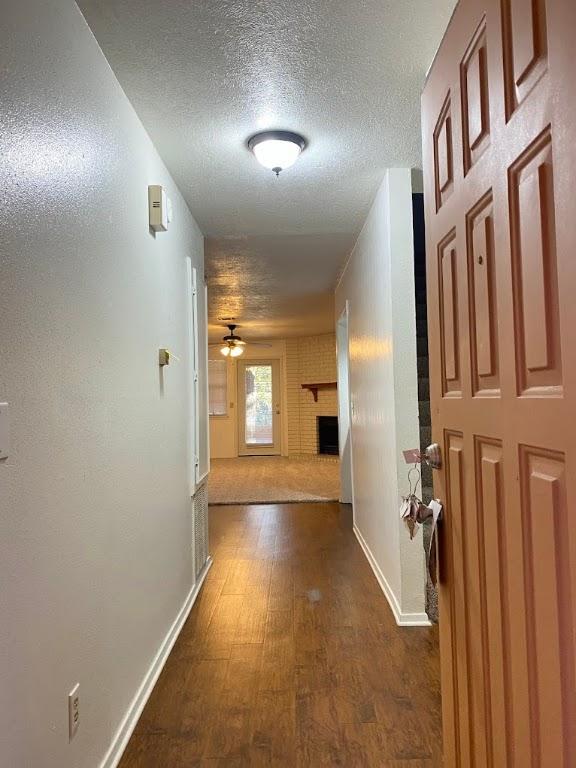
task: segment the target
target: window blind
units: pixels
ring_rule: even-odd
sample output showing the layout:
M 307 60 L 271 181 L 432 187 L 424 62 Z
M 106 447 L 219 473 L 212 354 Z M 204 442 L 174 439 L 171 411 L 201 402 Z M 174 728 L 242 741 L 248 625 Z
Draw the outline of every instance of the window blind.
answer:
M 208 372 L 209 380 L 209 412 L 210 416 L 220 416 L 227 415 L 227 403 L 228 399 L 227 386 L 227 362 L 224 358 L 223 360 L 209 360 L 209 368 Z

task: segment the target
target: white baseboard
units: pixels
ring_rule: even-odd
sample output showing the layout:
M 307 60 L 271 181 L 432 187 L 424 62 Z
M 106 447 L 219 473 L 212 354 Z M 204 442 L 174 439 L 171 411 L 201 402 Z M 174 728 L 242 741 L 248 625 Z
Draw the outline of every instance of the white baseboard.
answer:
M 101 763 L 99 768 L 113 768 L 117 767 L 149 697 L 186 620 L 192 608 L 213 560 L 209 557 L 196 583 L 189 593 L 175 620 L 164 639 L 125 715 L 114 737 L 111 745 L 106 755 Z
M 368 561 L 389 604 L 397 624 L 400 626 L 430 626 L 431 623 L 426 613 L 402 613 L 397 597 L 387 581 L 371 551 L 362 534 L 355 524 L 353 528 L 356 537 L 366 556 Z

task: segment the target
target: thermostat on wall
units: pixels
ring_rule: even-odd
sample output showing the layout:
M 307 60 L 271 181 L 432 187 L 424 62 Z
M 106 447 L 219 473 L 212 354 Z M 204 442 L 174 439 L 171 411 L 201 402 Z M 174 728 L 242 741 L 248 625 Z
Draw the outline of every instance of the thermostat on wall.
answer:
M 149 207 L 149 222 L 150 228 L 156 232 L 161 231 L 167 231 L 169 220 L 169 202 L 164 189 L 161 185 L 149 185 L 148 189 Z

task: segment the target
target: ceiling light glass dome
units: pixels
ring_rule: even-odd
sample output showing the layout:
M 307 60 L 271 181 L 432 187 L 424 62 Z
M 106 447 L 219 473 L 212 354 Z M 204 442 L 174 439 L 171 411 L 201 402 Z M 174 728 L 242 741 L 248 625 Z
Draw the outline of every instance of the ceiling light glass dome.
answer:
M 281 171 L 292 166 L 306 147 L 306 141 L 301 135 L 287 131 L 266 131 L 253 135 L 248 142 L 248 147 L 254 154 L 259 163 L 266 168 L 270 169 L 278 176 Z

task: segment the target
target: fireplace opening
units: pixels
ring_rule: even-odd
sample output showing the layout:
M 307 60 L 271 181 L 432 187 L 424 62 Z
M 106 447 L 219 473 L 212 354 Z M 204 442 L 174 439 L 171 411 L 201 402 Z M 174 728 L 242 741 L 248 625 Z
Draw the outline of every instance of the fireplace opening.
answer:
M 338 425 L 338 416 L 317 416 L 318 450 L 318 454 L 339 455 Z

